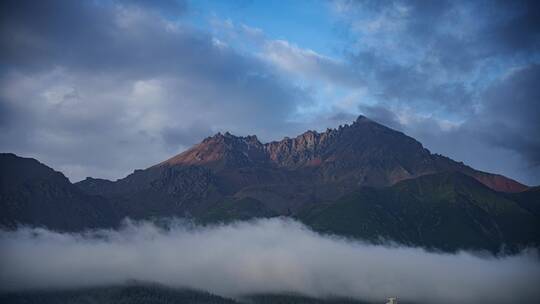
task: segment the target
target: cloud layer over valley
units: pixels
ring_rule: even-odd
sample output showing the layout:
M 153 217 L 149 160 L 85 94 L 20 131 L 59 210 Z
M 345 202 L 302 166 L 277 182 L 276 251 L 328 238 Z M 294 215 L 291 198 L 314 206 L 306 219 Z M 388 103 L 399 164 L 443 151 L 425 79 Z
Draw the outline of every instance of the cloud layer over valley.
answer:
M 386 296 L 397 295 L 403 300 L 421 303 L 514 303 L 540 297 L 536 283 L 540 281 L 540 263 L 536 252 L 524 252 L 518 255 L 497 258 L 464 252 L 453 254 L 431 253 L 419 248 L 409 248 L 392 245 L 376 246 L 332 236 L 321 235 L 290 219 L 275 218 L 217 226 L 198 227 L 179 221 L 173 222 L 165 229 L 148 222 L 137 223 L 129 222 L 120 230 L 104 230 L 75 234 L 59 233 L 37 228 L 21 228 L 15 231 L 0 231 L 0 284 L 2 291 L 50 288 L 72 288 L 123 283 L 131 279 L 160 283 L 170 286 L 200 289 L 221 295 L 234 297 L 248 294 L 294 292 L 316 297 L 341 296 L 381 302 Z

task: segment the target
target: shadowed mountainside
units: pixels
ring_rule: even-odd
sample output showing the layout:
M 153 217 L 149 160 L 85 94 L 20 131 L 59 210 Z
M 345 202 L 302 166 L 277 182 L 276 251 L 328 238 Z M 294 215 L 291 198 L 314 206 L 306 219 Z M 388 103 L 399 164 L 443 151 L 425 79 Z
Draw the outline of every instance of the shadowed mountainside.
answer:
M 0 226 L 13 227 L 18 224 L 25 224 L 35 226 L 40 226 L 69 231 L 80 230 L 88 228 L 113 227 L 118 224 L 120 217 L 109 200 L 100 196 L 87 194 L 71 183 L 63 174 L 48 167 L 31 158 L 22 158 L 12 154 L 0 154 Z
M 445 172 L 403 181 L 393 186 L 384 188 L 362 188 L 335 201 L 310 207 L 300 213 L 298 218 L 316 230 L 323 232 L 342 235 L 379 242 L 384 239 L 414 246 L 451 251 L 462 249 L 480 250 L 485 249 L 496 252 L 502 249 L 512 250 L 540 244 L 540 223 L 538 215 L 521 206 L 520 202 L 488 188 L 473 178 L 459 172 Z M 540 201 L 536 200 L 525 200 L 532 205 L 539 206 Z

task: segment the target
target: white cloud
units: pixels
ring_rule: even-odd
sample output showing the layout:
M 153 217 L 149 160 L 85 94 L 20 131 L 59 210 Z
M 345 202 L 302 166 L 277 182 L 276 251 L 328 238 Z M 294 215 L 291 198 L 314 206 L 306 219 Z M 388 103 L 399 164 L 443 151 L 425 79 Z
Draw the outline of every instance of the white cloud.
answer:
M 264 44 L 260 57 L 280 69 L 296 77 L 300 77 L 306 80 L 320 84 L 321 82 L 327 85 L 333 85 L 349 87 L 357 87 L 361 85 L 361 81 L 345 62 L 326 56 L 320 54 L 310 49 L 304 49 L 299 47 L 284 40 L 267 40 Z
M 154 11 L 147 11 L 134 5 L 99 5 L 88 4 L 65 7 L 55 24 L 66 25 L 57 27 L 47 23 L 41 28 L 30 22 L 20 25 L 15 17 L 6 21 L 7 27 L 24 26 L 27 33 L 38 32 L 47 42 L 37 46 L 15 45 L 26 52 L 15 52 L 9 55 L 17 58 L 9 61 L 10 67 L 0 74 L 0 108 L 6 118 L 0 126 L 0 150 L 37 158 L 55 168 L 61 168 L 74 182 L 89 176 L 108 178 L 121 178 L 134 169 L 152 165 L 179 152 L 214 132 L 227 130 L 242 135 L 257 133 L 263 140 L 276 139 L 288 134 L 288 116 L 294 112 L 298 103 L 309 102 L 310 98 L 302 89 L 279 78 L 259 58 L 238 52 L 206 33 L 194 29 L 176 20 L 168 20 Z M 242 30 L 258 36 L 259 30 L 243 26 Z M 25 10 L 23 6 L 19 15 L 32 14 L 33 10 Z M 33 58 L 35 66 L 26 66 L 28 58 Z M 87 24 L 97 24 L 86 32 Z M 56 11 L 54 6 L 43 9 Z M 8 36 L 1 36 L 13 43 Z
M 483 257 L 464 252 L 456 254 L 430 253 L 418 248 L 369 245 L 314 233 L 298 223 L 288 219 L 267 219 L 250 222 L 241 222 L 224 226 L 192 227 L 178 222 L 166 231 L 148 223 L 129 224 L 119 231 L 104 230 L 77 234 L 62 234 L 40 229 L 24 229 L 10 232 L 0 231 L 0 284 L 2 291 L 41 288 L 71 288 L 121 283 L 131 279 L 156 282 L 170 286 L 195 288 L 226 296 L 241 296 L 247 294 L 293 292 L 317 297 L 342 296 L 372 301 L 382 301 L 386 296 L 397 295 L 401 300 L 419 303 L 515 303 L 537 298 L 540 294 L 536 284 L 540 279 L 540 263 L 534 252 L 499 258 L 488 256 Z

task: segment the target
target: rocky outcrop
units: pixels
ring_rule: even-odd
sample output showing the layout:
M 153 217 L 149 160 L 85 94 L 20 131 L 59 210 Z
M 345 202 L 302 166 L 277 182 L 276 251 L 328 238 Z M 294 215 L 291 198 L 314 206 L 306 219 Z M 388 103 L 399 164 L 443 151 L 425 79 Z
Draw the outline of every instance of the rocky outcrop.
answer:
M 267 158 L 265 152 L 264 147 L 259 141 L 256 136 L 238 137 L 227 133 L 223 134 L 219 133 L 211 137 L 206 138 L 200 143 L 184 152 L 161 163 L 157 166 L 169 165 L 167 166 L 182 165 L 201 165 L 217 169 L 251 166 L 266 162 Z

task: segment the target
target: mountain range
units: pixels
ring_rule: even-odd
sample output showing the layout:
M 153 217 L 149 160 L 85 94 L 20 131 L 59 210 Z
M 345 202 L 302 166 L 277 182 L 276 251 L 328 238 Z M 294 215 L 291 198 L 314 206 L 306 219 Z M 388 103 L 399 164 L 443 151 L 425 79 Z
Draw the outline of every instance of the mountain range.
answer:
M 505 176 L 480 171 L 441 155 L 432 153 L 411 137 L 361 116 L 351 124 L 322 132 L 308 131 L 296 137 L 262 144 L 256 136 L 238 137 L 227 132 L 211 136 L 189 149 L 149 168 L 135 171 L 124 178 L 114 181 L 92 178 L 73 184 L 62 174 L 35 160 L 6 153 L 0 155 L 0 225 L 11 229 L 21 224 L 45 227 L 63 231 L 77 231 L 90 228 L 118 226 L 122 218 L 149 219 L 164 217 L 187 217 L 201 223 L 223 222 L 261 217 L 286 216 L 294 217 L 316 230 L 375 242 L 386 240 L 445 251 L 461 249 L 484 249 L 496 252 L 502 248 L 511 249 L 540 245 L 540 188 L 524 185 Z

